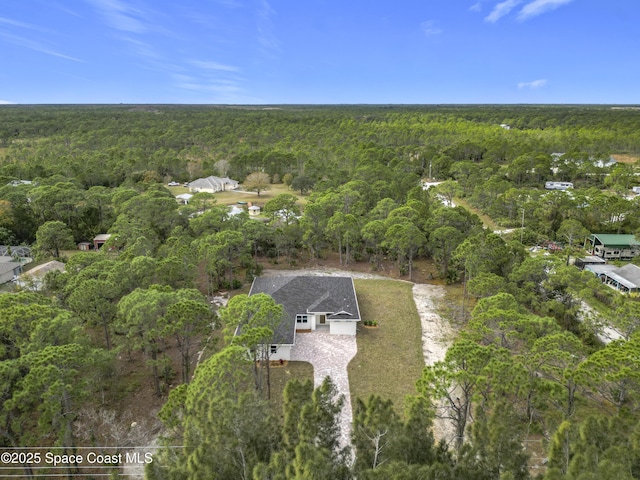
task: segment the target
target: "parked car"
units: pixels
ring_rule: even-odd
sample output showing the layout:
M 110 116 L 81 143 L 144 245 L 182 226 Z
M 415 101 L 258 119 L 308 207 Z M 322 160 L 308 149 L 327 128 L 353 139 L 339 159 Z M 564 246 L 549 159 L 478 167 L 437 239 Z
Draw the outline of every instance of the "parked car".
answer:
M 178 182 L 172 181 L 168 183 L 168 186 L 180 186 L 180 183 Z

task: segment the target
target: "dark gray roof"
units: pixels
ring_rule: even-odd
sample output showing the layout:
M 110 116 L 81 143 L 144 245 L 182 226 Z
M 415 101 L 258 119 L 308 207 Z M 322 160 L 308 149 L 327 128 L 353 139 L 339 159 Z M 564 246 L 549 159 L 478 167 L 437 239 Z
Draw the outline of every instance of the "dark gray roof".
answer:
M 257 277 L 254 281 L 249 295 L 264 293 L 269 295 L 278 303 L 283 305 L 286 315 L 286 320 L 276 330 L 274 337 L 274 343 L 285 344 L 293 344 L 295 339 L 296 314 L 319 313 L 327 314 L 327 319 L 360 321 L 360 314 L 352 278 L 348 277 L 312 276 L 274 276 L 272 277 Z

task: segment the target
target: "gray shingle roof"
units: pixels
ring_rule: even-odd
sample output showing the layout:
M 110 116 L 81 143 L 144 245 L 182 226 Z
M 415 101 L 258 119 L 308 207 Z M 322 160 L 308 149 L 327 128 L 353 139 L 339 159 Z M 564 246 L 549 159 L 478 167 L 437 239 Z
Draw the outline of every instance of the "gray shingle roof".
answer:
M 640 268 L 635 265 L 631 264 L 627 264 L 611 272 L 607 273 L 609 277 L 614 279 L 628 288 L 640 288 Z
M 209 177 L 197 179 L 189 183 L 189 187 L 196 188 L 201 188 L 217 190 L 224 190 L 226 185 L 228 185 L 233 189 L 237 188 L 238 182 L 227 177 L 223 177 L 209 176 Z
M 275 301 L 283 306 L 286 313 L 286 319 L 276 330 L 274 337 L 274 343 L 283 344 L 293 344 L 295 339 L 296 314 L 317 313 L 328 314 L 326 319 L 360 321 L 360 314 L 352 278 L 348 277 L 296 276 L 275 276 L 273 277 L 259 277 L 254 280 L 250 294 L 265 293 L 271 296 Z
M 9 261 L 11 262 L 0 262 L 0 274 L 4 274 L 8 272 L 14 271 L 21 266 L 21 264 L 17 262 Z

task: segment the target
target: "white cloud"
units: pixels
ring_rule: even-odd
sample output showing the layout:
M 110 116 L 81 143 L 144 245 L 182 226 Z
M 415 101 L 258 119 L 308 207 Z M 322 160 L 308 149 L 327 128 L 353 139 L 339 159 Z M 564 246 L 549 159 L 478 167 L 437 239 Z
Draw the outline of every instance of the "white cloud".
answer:
M 69 8 L 56 2 L 53 2 L 49 4 L 55 8 L 56 8 L 65 13 L 76 17 L 83 18 L 78 12 Z
M 14 104 L 14 102 L 9 101 L 5 100 L 1 100 L 0 98 L 0 105 L 5 105 Z
M 523 21 L 541 14 L 555 9 L 561 6 L 569 3 L 574 0 L 534 0 L 524 6 L 521 10 L 518 15 L 518 20 Z
M 0 37 L 2 37 L 12 44 L 53 56 L 65 59 L 83 63 L 83 60 L 60 53 L 39 42 L 30 39 L 4 32 L 0 32 Z
M 0 26 L 15 27 L 32 30 L 35 31 L 47 34 L 56 33 L 49 29 L 39 26 L 19 21 L 4 17 L 0 17 Z
M 216 70 L 221 71 L 236 72 L 240 70 L 237 67 L 223 64 L 217 62 L 209 61 L 204 61 L 192 60 L 188 62 L 197 67 L 208 70 Z
M 114 28 L 120 30 L 135 33 L 144 33 L 147 29 L 142 20 L 143 13 L 138 9 L 120 0 L 87 0 L 92 4 L 100 11 L 106 19 L 108 24 Z
M 276 13 L 267 0 L 260 0 L 257 12 L 258 28 L 258 42 L 269 52 L 280 52 L 280 44 L 275 33 L 273 18 L 275 17 Z
M 432 36 L 440 34 L 443 30 L 435 26 L 435 22 L 431 20 L 426 21 L 422 22 L 420 26 L 424 34 L 428 36 Z
M 519 89 L 529 88 L 530 89 L 536 89 L 544 87 L 548 82 L 546 79 L 539 79 L 534 81 L 526 82 L 521 82 L 517 85 Z
M 242 3 L 236 0 L 217 0 L 216 4 L 217 3 L 229 8 L 235 8 L 242 7 Z
M 489 15 L 485 17 L 485 21 L 492 23 L 496 22 L 501 18 L 509 13 L 523 1 L 521 0 L 506 0 L 495 5 L 495 6 Z
M 482 2 L 478 1 L 469 8 L 470 11 L 479 12 L 481 11 L 482 7 Z
M 23 28 L 34 29 L 38 29 L 32 25 L 14 20 L 3 17 L 0 17 L 0 24 L 6 24 Z
M 160 60 L 162 57 L 158 52 L 154 50 L 153 46 L 148 43 L 129 36 L 121 35 L 116 35 L 116 38 L 128 43 L 131 47 L 131 53 L 142 58 L 150 60 Z
M 507 15 L 522 3 L 526 3 L 519 12 L 517 18 L 520 21 L 524 21 L 541 14 L 555 9 L 561 6 L 572 2 L 574 0 L 505 0 L 496 4 L 491 12 L 484 20 L 493 24 L 501 18 Z M 480 8 L 480 1 L 471 7 L 472 10 Z

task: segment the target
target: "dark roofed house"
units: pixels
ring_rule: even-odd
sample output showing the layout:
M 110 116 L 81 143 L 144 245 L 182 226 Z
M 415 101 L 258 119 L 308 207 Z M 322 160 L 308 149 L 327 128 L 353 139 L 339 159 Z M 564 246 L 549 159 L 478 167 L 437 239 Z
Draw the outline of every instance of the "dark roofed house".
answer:
M 282 305 L 285 311 L 285 320 L 275 329 L 273 342 L 270 346 L 272 360 L 289 360 L 291 348 L 295 343 L 296 331 L 309 331 L 325 329 L 332 334 L 355 335 L 357 324 L 360 320 L 360 313 L 352 277 L 294 276 L 278 276 L 276 277 L 259 277 L 254 280 L 249 295 L 264 293 L 269 295 L 278 303 Z
M 640 243 L 633 234 L 591 234 L 586 240 L 585 247 L 591 254 L 606 259 L 630 259 L 636 256 L 640 255 Z

